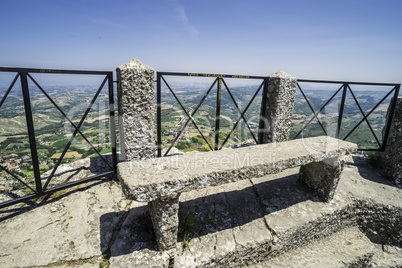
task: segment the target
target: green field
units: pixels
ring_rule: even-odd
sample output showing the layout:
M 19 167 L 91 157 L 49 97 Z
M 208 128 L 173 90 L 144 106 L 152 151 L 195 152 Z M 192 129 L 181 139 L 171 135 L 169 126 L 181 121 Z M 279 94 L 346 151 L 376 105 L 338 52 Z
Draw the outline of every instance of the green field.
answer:
M 19 90 L 11 92 L 0 109 L 0 158 L 0 164 L 19 176 L 29 184 L 33 183 L 33 171 L 29 141 L 27 133 L 27 126 L 23 103 Z M 37 151 L 41 170 L 41 174 L 54 167 L 58 160 L 55 156 L 60 156 L 69 141 L 71 136 L 75 129 L 42 93 L 33 89 L 30 93 Z M 108 108 L 108 95 L 102 91 L 82 125 L 80 130 L 98 151 L 110 151 Z M 73 89 L 61 88 L 49 89 L 49 94 L 66 115 L 77 125 L 89 104 L 89 102 L 95 93 L 94 88 L 77 88 Z M 95 151 L 91 147 L 78 133 L 61 163 L 67 163 L 93 155 Z M 0 176 L 0 183 L 5 178 L 9 182 L 7 185 L 13 188 L 23 185 L 3 172 Z
M 31 151 L 27 135 L 26 120 L 21 96 L 17 94 L 10 94 L 0 109 L 0 148 L 1 164 L 19 166 L 15 172 L 25 178 L 28 183 L 32 183 L 33 177 L 32 161 L 30 157 Z M 53 168 L 70 139 L 74 129 L 58 110 L 47 100 L 41 92 L 33 91 L 31 95 L 36 144 L 41 169 L 41 173 Z M 175 144 L 176 148 L 183 151 L 210 151 L 204 137 L 213 149 L 215 141 L 216 91 L 212 90 L 193 118 L 196 122 L 200 132 L 196 128 L 194 124 L 190 121 L 182 135 Z M 83 123 L 80 130 L 101 154 L 111 153 L 109 135 L 108 106 L 108 96 L 103 91 Z M 85 111 L 95 89 L 74 88 L 76 89 L 54 88 L 49 91 L 51 96 L 69 118 L 77 125 Z M 162 148 L 167 149 L 171 144 L 188 119 L 175 99 L 166 89 L 162 87 Z M 240 115 L 228 93 L 223 88 L 221 99 L 219 145 L 224 142 Z M 177 86 L 174 90 L 188 113 L 191 114 L 205 93 L 205 88 L 199 87 Z M 81 135 L 77 134 L 61 163 L 68 163 L 82 158 L 98 156 Z M 299 93 L 295 100 L 293 119 L 290 137 L 294 138 L 311 117 L 312 112 Z M 356 104 L 350 98 L 346 100 L 340 135 L 342 139 L 363 118 Z M 319 117 L 328 135 L 334 136 L 338 121 L 339 103 L 339 98 L 334 98 L 334 103 L 330 103 L 327 108 L 320 113 Z M 364 122 L 346 139 L 366 148 L 379 148 L 366 122 Z M 381 142 L 389 100 L 383 104 L 367 118 Z M 240 120 L 227 142 L 226 147 L 246 142 L 254 142 L 253 137 L 244 121 Z M 230 88 L 239 108 L 243 111 L 257 89 L 256 86 L 242 86 Z M 255 137 L 257 137 L 261 99 L 261 91 L 250 106 L 245 116 Z M 358 97 L 363 110 L 367 113 L 381 97 L 383 92 L 360 92 Z M 313 108 L 317 111 L 333 93 L 327 91 L 313 90 L 306 93 Z M 298 138 L 323 135 L 324 133 L 317 121 L 313 121 L 301 134 Z M 4 177 L 11 181 L 10 176 L 2 174 L 0 178 Z M 7 158 L 5 157 L 15 153 L 17 157 Z M 116 130 L 119 130 L 116 119 Z

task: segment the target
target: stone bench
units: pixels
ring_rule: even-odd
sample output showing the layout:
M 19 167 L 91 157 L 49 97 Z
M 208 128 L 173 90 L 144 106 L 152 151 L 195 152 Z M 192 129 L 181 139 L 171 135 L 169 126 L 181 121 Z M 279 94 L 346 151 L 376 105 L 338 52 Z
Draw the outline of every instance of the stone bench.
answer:
M 276 143 L 272 143 L 234 149 L 228 149 L 210 152 L 197 152 L 168 157 L 150 159 L 138 161 L 122 162 L 118 164 L 118 175 L 125 195 L 129 199 L 148 203 L 159 250 L 168 250 L 176 248 L 178 224 L 179 196 L 183 192 L 224 184 L 280 172 L 285 169 L 300 166 L 300 179 L 306 183 L 317 195 L 325 201 L 331 200 L 339 180 L 342 169 L 342 162 L 339 157 L 357 151 L 357 145 L 352 143 L 339 140 L 334 138 L 323 136 Z

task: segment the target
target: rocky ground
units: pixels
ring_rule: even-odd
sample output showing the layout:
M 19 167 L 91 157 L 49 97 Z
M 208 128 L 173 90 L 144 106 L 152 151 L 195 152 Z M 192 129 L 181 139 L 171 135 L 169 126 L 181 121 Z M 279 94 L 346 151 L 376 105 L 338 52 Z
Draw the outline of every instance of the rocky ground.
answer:
M 402 190 L 386 180 L 358 157 L 354 161 L 350 160 L 345 168 L 333 201 L 326 203 L 322 202 L 298 181 L 298 169 L 291 169 L 278 174 L 181 194 L 180 210 L 183 216 L 193 212 L 194 227 L 191 241 L 187 244 L 180 240 L 175 258 L 156 250 L 156 243 L 149 222 L 146 203 L 133 202 L 125 199 L 118 181 L 100 181 L 67 191 L 60 192 L 27 205 L 23 204 L 0 210 L 0 267 L 166 267 L 170 266 L 181 267 L 402 267 Z

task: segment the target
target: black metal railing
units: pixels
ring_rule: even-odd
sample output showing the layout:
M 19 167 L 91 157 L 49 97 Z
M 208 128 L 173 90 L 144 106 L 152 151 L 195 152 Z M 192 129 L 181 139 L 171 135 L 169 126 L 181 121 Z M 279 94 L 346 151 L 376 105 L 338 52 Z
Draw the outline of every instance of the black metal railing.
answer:
M 0 203 L 0 208 L 6 207 L 21 202 L 60 190 L 90 181 L 115 174 L 117 163 L 116 143 L 115 122 L 113 85 L 113 73 L 105 71 L 62 70 L 48 69 L 16 68 L 10 67 L 0 67 L 0 73 L 15 73 L 16 75 L 0 101 L 0 109 L 12 90 L 16 88 L 16 81 L 20 79 L 26 121 L 27 131 L 31 155 L 34 181 L 34 187 L 31 187 L 24 178 L 9 169 L 4 165 L 0 165 L 0 169 L 5 171 L 9 175 L 31 191 L 33 193 L 24 196 L 20 196 L 10 200 Z M 28 81 L 32 82 L 43 94 L 48 101 L 50 101 L 57 110 L 69 124 L 73 127 L 74 131 L 60 156 L 50 174 L 43 184 L 40 171 L 39 161 L 32 108 L 32 100 L 30 96 L 30 89 Z M 38 82 L 33 76 L 33 74 L 51 74 L 86 75 L 104 77 L 102 82 L 95 94 L 92 98 L 78 124 L 75 124 L 73 121 L 51 97 Z M 81 136 L 84 141 L 88 144 L 109 169 L 109 171 L 105 172 L 86 178 L 75 181 L 69 182 L 50 188 L 49 184 L 53 179 L 58 168 L 62 162 L 73 141 L 77 135 Z M 105 85 L 108 91 L 110 141 L 111 145 L 112 159 L 110 164 L 83 133 L 80 129 L 83 125 L 91 109 Z
M 157 139 L 158 157 L 162 157 L 162 128 L 161 123 L 162 117 L 161 113 L 162 107 L 161 91 L 162 81 L 179 105 L 181 109 L 186 115 L 187 119 L 183 126 L 182 126 L 164 155 L 165 157 L 176 143 L 190 122 L 192 122 L 194 126 L 210 150 L 218 150 L 222 149 L 229 139 L 231 135 L 241 121 L 243 120 L 251 135 L 254 141 L 258 144 L 258 138 L 255 136 L 250 127 L 245 116 L 246 113 L 258 94 L 267 84 L 268 78 L 259 76 L 234 75 L 216 74 L 189 73 L 157 72 Z M 176 95 L 167 81 L 164 76 L 198 77 L 210 77 L 215 78 L 192 112 L 187 111 L 183 104 Z M 217 91 L 216 98 L 216 106 L 214 138 L 214 143 L 212 146 L 205 137 L 194 119 L 194 116 L 197 112 L 207 97 L 215 87 Z M 225 80 L 225 78 L 250 79 L 262 80 L 261 83 L 242 112 L 230 89 Z M 240 115 L 231 129 L 223 142 L 219 145 L 220 129 L 221 107 L 222 86 L 226 90 L 237 111 Z
M 117 164 L 116 141 L 114 95 L 113 91 L 113 73 L 104 71 L 55 70 L 51 69 L 35 69 L 4 67 L 0 67 L 0 73 L 10 73 L 15 75 L 0 100 L 0 110 L 13 89 L 17 90 L 17 81 L 20 80 L 23 103 L 33 172 L 34 183 L 30 185 L 25 179 L 11 170 L 7 166 L 0 163 L 0 169 L 17 181 L 24 187 L 30 190 L 32 194 L 17 197 L 11 200 L 0 203 L 1 208 L 90 181 L 115 174 Z M 256 144 L 261 143 L 265 123 L 264 119 L 269 81 L 269 77 L 258 76 L 188 73 L 157 72 L 157 89 L 156 93 L 157 109 L 156 121 L 157 125 L 157 148 L 158 156 L 162 157 L 162 82 L 185 115 L 185 119 L 164 155 L 168 154 L 191 122 L 202 139 L 210 150 L 219 150 L 223 148 L 239 124 L 243 121 L 250 135 Z M 293 138 L 299 138 L 310 125 L 316 121 L 324 135 L 331 135 L 326 128 L 326 122 L 320 120 L 320 115 L 333 100 L 340 95 L 339 108 L 337 112 L 335 137 L 344 140 L 350 140 L 351 136 L 361 124 L 365 122 L 378 148 L 358 148 L 364 151 L 381 151 L 385 149 L 400 88 L 400 84 L 348 82 L 298 79 L 297 89 L 308 106 L 312 114 Z M 74 130 L 71 136 L 50 173 L 46 178 L 41 177 L 39 160 L 30 92 L 30 82 L 34 85 L 57 110 Z M 75 123 L 52 98 L 34 77 L 37 74 L 85 75 L 98 76 L 103 79 L 96 92 L 87 106 L 83 116 Z M 52 187 L 50 184 L 74 140 L 78 135 L 88 144 L 109 170 L 92 176 Z M 111 164 L 83 133 L 82 127 L 95 102 L 105 86 L 108 91 L 110 136 L 112 159 Z M 166 80 L 167 76 L 178 77 L 211 77 L 213 81 L 192 110 L 188 110 Z M 216 89 L 213 139 L 209 141 L 204 135 L 194 118 L 208 96 L 211 96 L 212 89 Z M 256 88 L 244 109 L 241 108 L 231 89 L 228 85 L 227 80 L 232 79 L 253 79 L 258 82 Z M 226 92 L 239 115 L 224 139 L 220 139 L 221 125 L 221 102 L 222 92 Z M 326 84 L 339 85 L 333 94 L 318 108 L 309 99 L 303 88 L 305 83 L 322 85 Z M 391 87 L 382 98 L 371 108 L 363 107 L 354 89 L 355 86 Z M 354 126 L 349 128 L 345 134 L 343 126 L 347 94 L 351 94 L 351 99 L 356 105 L 362 117 Z M 382 137 L 377 134 L 369 120 L 371 115 L 391 97 L 388 108 L 388 116 L 385 120 L 385 124 L 381 133 Z M 260 108 L 259 113 L 258 136 L 253 132 L 245 115 L 262 90 L 261 103 L 256 103 Z
M 338 94 L 342 94 L 339 106 L 338 116 L 335 135 L 336 138 L 344 140 L 350 140 L 351 134 L 364 122 L 366 123 L 377 145 L 376 148 L 366 148 L 359 146 L 359 151 L 384 151 L 386 146 L 388 137 L 395 108 L 397 98 L 399 94 L 400 84 L 384 83 L 347 82 L 339 81 L 309 80 L 303 79 L 298 79 L 297 87 L 307 104 L 312 113 L 312 115 L 297 134 L 294 138 L 298 138 L 307 128 L 310 124 L 316 120 L 321 129 L 325 135 L 329 135 L 324 127 L 324 123 L 320 120 L 319 115 L 334 99 Z M 301 86 L 301 83 L 317 84 L 321 85 L 326 84 L 341 85 L 319 109 L 314 109 Z M 368 110 L 364 111 L 361 104 L 356 96 L 355 91 L 351 88 L 355 86 L 375 87 L 388 87 L 385 92 L 385 96 L 380 99 L 373 107 Z M 362 117 L 345 135 L 341 135 L 342 125 L 344 114 L 346 100 L 346 96 L 349 91 L 353 101 L 357 106 Z M 369 121 L 368 118 L 379 106 L 385 102 L 389 98 L 391 98 L 387 111 L 388 117 L 384 119 L 385 124 L 381 132 L 382 136 L 381 139 L 375 132 L 372 125 Z M 384 91 L 383 88 L 380 90 Z
M 171 143 L 164 155 L 166 156 L 179 139 L 182 134 L 191 122 L 203 140 L 210 150 L 218 150 L 222 149 L 239 123 L 243 120 L 256 144 L 262 143 L 262 136 L 265 128 L 266 120 L 262 117 L 265 115 L 267 90 L 269 83 L 269 77 L 236 75 L 207 74 L 197 73 L 185 73 L 157 72 L 157 137 L 158 157 L 162 156 L 162 129 L 161 122 L 162 118 L 161 113 L 162 108 L 161 91 L 162 83 L 166 86 L 168 90 L 173 96 L 180 108 L 185 114 L 186 120 Z M 308 106 L 312 114 L 307 120 L 301 129 L 294 135 L 290 138 L 299 138 L 308 127 L 316 120 L 322 133 L 318 135 L 330 135 L 340 139 L 355 142 L 351 136 L 361 124 L 365 121 L 372 136 L 373 142 L 378 145 L 376 148 L 367 148 L 359 144 L 359 151 L 384 151 L 386 145 L 395 108 L 397 98 L 400 88 L 400 84 L 386 83 L 376 83 L 354 82 L 316 80 L 298 79 L 297 89 Z M 215 78 L 211 85 L 191 112 L 187 111 L 183 104 L 176 95 L 167 81 L 164 76 L 201 77 L 211 77 Z M 206 98 L 215 87 L 217 91 L 216 100 L 215 131 L 214 132 L 214 144 L 210 144 L 193 118 Z M 243 111 L 239 107 L 230 89 L 225 81 L 226 78 L 260 79 L 262 82 Z M 223 142 L 219 145 L 221 93 L 223 86 L 227 91 L 231 99 L 240 115 Z M 306 83 L 323 85 L 330 84 L 339 86 L 324 103 L 320 108 L 314 110 L 314 105 L 310 102 L 301 85 Z M 390 87 L 385 92 L 385 96 L 371 106 L 369 110 L 363 108 L 353 89 L 356 86 L 377 87 Z M 258 133 L 258 137 L 252 132 L 248 123 L 244 115 L 263 87 L 263 92 L 260 107 L 261 107 Z M 321 121 L 319 116 L 330 103 L 339 95 L 341 95 L 336 116 L 336 125 L 335 134 L 328 132 L 325 127 L 326 123 Z M 385 124 L 381 130 L 381 134 L 377 134 L 368 119 L 380 105 L 385 104 L 385 100 L 392 97 L 387 108 L 388 117 L 384 119 Z M 348 101 L 346 97 L 348 91 L 362 118 L 354 125 L 347 130 L 342 124 L 345 119 L 345 104 Z M 341 132 L 347 131 L 346 135 Z

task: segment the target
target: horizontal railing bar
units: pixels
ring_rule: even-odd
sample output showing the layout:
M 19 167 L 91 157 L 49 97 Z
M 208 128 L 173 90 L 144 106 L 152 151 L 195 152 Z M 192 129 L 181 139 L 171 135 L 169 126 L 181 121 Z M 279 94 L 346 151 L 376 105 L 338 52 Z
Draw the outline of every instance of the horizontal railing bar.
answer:
M 230 78 L 263 79 L 267 78 L 269 76 L 259 76 L 241 75 L 219 74 L 197 73 L 172 72 L 157 72 L 161 75 L 170 76 L 176 76 L 199 77 L 215 77 Z M 385 86 L 393 86 L 400 85 L 397 83 L 383 83 L 361 82 L 352 82 L 344 81 L 322 80 L 301 79 L 297 79 L 298 82 L 324 83 L 339 84 L 361 85 Z
M 265 76 L 260 76 L 240 75 L 235 75 L 221 74 L 217 74 L 197 73 L 191 73 L 171 72 L 158 72 L 158 74 L 165 76 L 178 76 L 197 77 L 209 77 L 228 78 L 235 78 L 254 79 L 263 79 L 268 78 Z
M 33 194 L 17 198 L 7 201 L 0 203 L 0 209 L 16 204 L 36 198 L 55 192 L 61 190 L 68 188 L 91 181 L 95 180 L 99 178 L 104 177 L 111 175 L 115 175 L 115 171 L 111 171 L 109 172 L 103 173 L 89 177 L 79 180 L 72 182 L 67 183 L 62 185 L 51 188 L 44 191 L 39 194 Z
M 109 171 L 107 172 L 106 172 L 92 176 L 79 180 L 71 182 L 58 186 L 53 187 L 53 188 L 48 189 L 43 193 L 50 193 L 68 188 L 74 186 L 90 181 L 103 177 L 105 177 L 111 175 L 115 175 L 116 171 Z
M 360 85 L 364 85 L 381 86 L 393 86 L 400 85 L 397 83 L 380 83 L 362 82 L 354 82 L 338 81 L 320 80 L 313 80 L 301 79 L 297 79 L 297 82 L 305 82 L 309 83 L 309 82 L 314 83 L 318 83 L 337 84 L 341 84 Z
M 374 148 L 358 148 L 358 151 L 384 151 L 384 149 L 380 148 L 374 149 L 376 148 L 372 149 Z
M 63 74 L 76 74 L 97 75 L 104 75 L 112 73 L 111 71 L 102 71 L 82 70 L 77 70 L 57 69 L 49 69 L 29 68 L 9 67 L 0 67 L 0 72 L 19 72 L 38 73 L 42 73 Z

